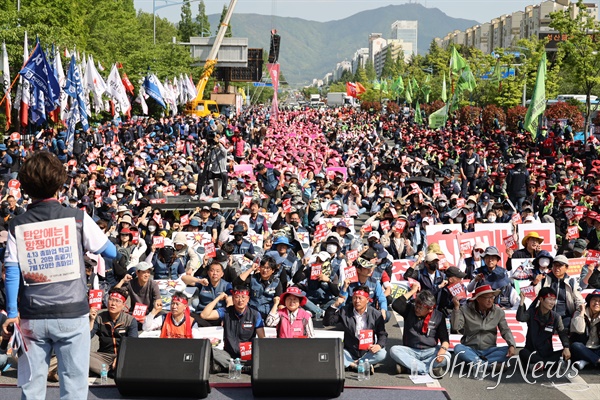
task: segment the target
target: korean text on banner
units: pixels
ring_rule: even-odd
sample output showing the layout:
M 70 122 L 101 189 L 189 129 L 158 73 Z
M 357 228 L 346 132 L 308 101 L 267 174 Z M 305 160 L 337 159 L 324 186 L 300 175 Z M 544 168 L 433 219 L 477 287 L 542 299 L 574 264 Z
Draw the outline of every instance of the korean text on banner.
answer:
M 26 224 L 15 227 L 15 234 L 19 264 L 25 285 L 47 284 L 78 279 L 81 275 L 81 270 L 79 249 L 76 237 L 76 223 L 74 218 L 65 218 L 61 219 Z

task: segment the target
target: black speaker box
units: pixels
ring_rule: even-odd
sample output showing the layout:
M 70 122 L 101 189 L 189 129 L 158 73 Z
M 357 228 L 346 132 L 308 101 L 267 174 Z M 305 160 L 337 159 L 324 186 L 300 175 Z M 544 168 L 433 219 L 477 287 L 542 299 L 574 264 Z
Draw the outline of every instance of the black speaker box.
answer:
M 121 395 L 126 396 L 147 396 L 184 397 L 206 398 L 210 392 L 209 379 L 209 370 L 211 354 L 211 345 L 209 339 L 174 339 L 152 338 L 134 338 L 124 337 L 120 347 L 115 378 L 115 382 Z
M 344 382 L 343 344 L 341 339 L 318 338 L 304 339 L 262 339 L 254 338 L 252 352 L 252 387 L 254 396 L 304 396 L 337 397 L 343 392 Z

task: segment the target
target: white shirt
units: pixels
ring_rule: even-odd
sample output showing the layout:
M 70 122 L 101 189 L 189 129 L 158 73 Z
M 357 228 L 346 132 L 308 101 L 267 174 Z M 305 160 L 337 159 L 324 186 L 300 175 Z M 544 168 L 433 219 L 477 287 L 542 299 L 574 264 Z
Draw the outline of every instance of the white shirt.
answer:
M 353 309 L 353 314 L 356 321 L 356 325 L 355 334 L 358 339 L 360 336 L 360 331 L 366 329 L 367 325 L 367 309 L 366 307 L 364 311 L 361 315 L 355 310 L 357 309 Z

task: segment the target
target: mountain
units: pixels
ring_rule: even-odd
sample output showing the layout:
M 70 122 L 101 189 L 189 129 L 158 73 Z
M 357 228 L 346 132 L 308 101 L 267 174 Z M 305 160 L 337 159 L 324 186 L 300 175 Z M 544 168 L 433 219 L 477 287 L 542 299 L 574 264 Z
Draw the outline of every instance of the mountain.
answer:
M 363 47 L 368 47 L 368 37 L 370 33 L 382 33 L 384 38 L 389 39 L 391 35 L 391 24 L 397 20 L 419 20 L 418 37 L 418 53 L 423 55 L 427 52 L 431 42 L 436 37 L 442 37 L 455 30 L 464 30 L 479 23 L 473 20 L 451 18 L 436 8 L 427 8 L 419 4 L 401 4 L 388 6 L 361 12 L 344 19 L 325 22 L 310 21 L 298 18 L 281 17 L 253 14 L 233 14 L 231 23 L 233 35 L 237 37 L 248 37 L 250 48 L 262 48 L 268 53 L 271 29 L 276 29 L 281 37 L 279 61 L 281 65 L 281 72 L 291 85 L 306 85 L 312 82 L 312 78 L 321 78 L 333 70 L 337 63 L 345 59 L 351 60 L 356 50 Z M 218 25 L 220 14 L 208 15 L 213 33 Z

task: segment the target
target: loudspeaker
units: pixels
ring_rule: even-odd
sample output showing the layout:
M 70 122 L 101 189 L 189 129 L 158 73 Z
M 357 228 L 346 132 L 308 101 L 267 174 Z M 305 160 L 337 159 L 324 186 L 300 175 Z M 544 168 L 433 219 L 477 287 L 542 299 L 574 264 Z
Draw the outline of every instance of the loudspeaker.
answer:
M 119 350 L 115 381 L 121 396 L 147 396 L 184 397 L 206 398 L 210 390 L 208 379 L 211 354 L 211 345 L 209 339 L 176 339 L 154 338 L 136 338 L 124 337 Z
M 252 387 L 254 396 L 301 396 L 338 397 L 343 390 L 344 380 L 343 345 L 341 339 L 325 338 L 297 339 L 264 339 L 254 338 L 252 348 Z

